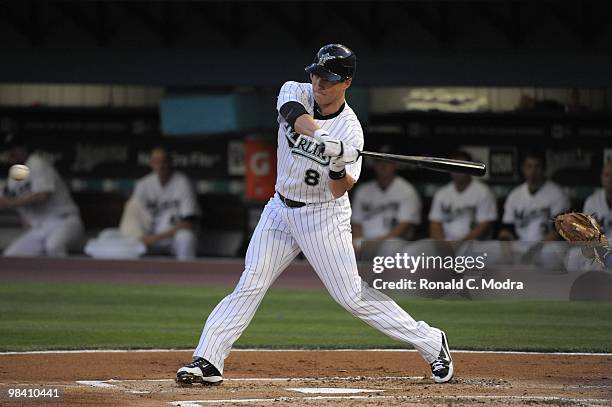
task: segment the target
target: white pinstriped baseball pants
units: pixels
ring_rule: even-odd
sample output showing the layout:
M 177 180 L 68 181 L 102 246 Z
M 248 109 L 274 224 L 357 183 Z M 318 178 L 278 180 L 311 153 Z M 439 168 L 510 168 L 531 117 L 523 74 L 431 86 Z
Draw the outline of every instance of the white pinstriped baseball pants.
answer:
M 358 274 L 352 243 L 350 224 L 351 208 L 346 196 L 331 202 L 307 205 L 300 208 L 289 208 L 275 195 L 267 204 L 251 239 L 245 259 L 245 269 L 235 289 L 216 306 L 207 320 L 194 355 L 205 358 L 223 374 L 224 362 L 232 346 L 249 324 L 269 287 L 302 249 L 304 254 L 335 301 L 355 316 L 394 339 L 412 344 L 430 364 L 439 354 L 441 347 L 441 336 L 439 330 L 422 321 L 417 322 L 406 312 L 387 296 L 367 286 Z

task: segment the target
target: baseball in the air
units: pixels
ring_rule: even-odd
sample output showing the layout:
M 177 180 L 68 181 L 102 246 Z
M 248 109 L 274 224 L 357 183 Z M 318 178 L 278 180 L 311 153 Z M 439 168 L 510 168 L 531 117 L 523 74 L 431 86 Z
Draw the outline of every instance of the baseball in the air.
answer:
M 9 172 L 9 177 L 14 180 L 18 181 L 22 181 L 28 178 L 30 173 L 30 171 L 28 167 L 24 165 L 20 165 L 18 164 L 10 167 Z

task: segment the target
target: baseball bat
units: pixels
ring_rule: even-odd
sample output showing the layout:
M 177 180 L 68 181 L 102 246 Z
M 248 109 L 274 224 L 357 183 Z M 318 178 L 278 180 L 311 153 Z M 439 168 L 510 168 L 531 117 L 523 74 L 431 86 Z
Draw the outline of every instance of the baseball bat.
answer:
M 485 164 L 468 161 L 450 159 L 433 157 L 419 156 L 411 156 L 382 153 L 365 151 L 361 151 L 359 155 L 377 159 L 405 163 L 419 168 L 442 172 L 449 172 L 458 173 L 476 176 L 482 176 L 486 174 L 486 168 Z

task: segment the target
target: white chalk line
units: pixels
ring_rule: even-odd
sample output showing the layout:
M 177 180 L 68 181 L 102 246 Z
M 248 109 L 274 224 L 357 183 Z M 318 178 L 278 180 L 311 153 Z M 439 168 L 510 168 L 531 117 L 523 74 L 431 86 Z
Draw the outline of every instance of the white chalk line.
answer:
M 335 399 L 342 400 L 360 399 L 364 400 L 383 399 L 391 399 L 411 401 L 436 400 L 447 400 L 451 399 L 456 401 L 473 399 L 492 400 L 513 400 L 554 402 L 563 403 L 606 403 L 610 400 L 602 399 L 568 398 L 564 397 L 545 396 L 541 396 L 481 395 L 469 395 L 453 396 L 449 395 L 431 396 L 377 395 L 354 395 L 352 396 L 316 396 L 294 397 L 257 398 L 243 399 L 229 399 L 187 400 L 169 402 L 169 404 L 182 407 L 191 406 L 195 407 L 201 404 L 242 403 L 256 403 L 280 401 L 310 401 Z
M 67 354 L 90 353 L 142 353 L 153 352 L 157 353 L 172 352 L 187 352 L 192 350 L 186 349 L 86 349 L 82 350 L 56 350 L 34 351 L 16 351 L 0 352 L 0 356 L 7 355 L 26 355 L 31 354 L 35 355 L 44 354 Z M 396 349 L 390 348 L 376 349 L 293 349 L 248 348 L 250 349 L 233 349 L 232 352 L 404 352 L 413 353 L 417 351 L 413 349 Z M 529 351 L 511 351 L 477 350 L 450 350 L 454 353 L 479 354 L 499 354 L 522 355 L 549 355 L 572 356 L 612 356 L 612 353 L 601 353 L 596 352 L 592 353 L 584 352 L 551 352 Z
M 340 394 L 363 393 L 381 393 L 386 391 L 382 389 L 372 389 L 350 388 L 341 388 L 319 387 L 312 387 L 314 388 L 307 387 L 299 387 L 297 388 L 285 388 L 285 390 L 290 391 L 297 392 L 305 394 Z
M 259 403 L 273 401 L 298 401 L 334 399 L 399 399 L 409 401 L 448 399 L 459 401 L 468 399 L 505 400 L 550 401 L 562 403 L 609 403 L 610 399 L 597 399 L 575 398 L 552 396 L 523 396 L 501 395 L 466 395 L 456 396 L 450 395 L 426 396 L 386 395 L 350 396 L 316 396 L 292 397 L 282 396 L 271 398 L 229 399 L 187 400 L 168 402 L 172 405 L 196 407 L 201 404 L 240 403 Z M 429 379 L 421 376 L 359 376 L 355 377 L 323 377 L 319 378 L 311 377 L 276 378 L 227 378 L 223 381 L 232 382 L 278 382 L 336 380 L 342 381 L 355 380 L 413 380 L 420 381 Z M 174 379 L 110 379 L 106 380 L 80 380 L 75 382 L 79 384 L 99 388 L 104 388 L 117 390 L 132 394 L 146 394 L 150 391 L 141 391 L 122 388 L 118 383 L 127 382 L 174 382 Z M 608 388 L 612 386 L 581 386 L 591 388 Z
M 123 389 L 118 386 L 109 383 L 110 380 L 80 380 L 75 382 L 78 384 L 97 388 L 101 388 L 114 389 L 123 390 L 127 393 L 134 394 L 149 394 L 151 391 L 131 390 Z
M 318 378 L 314 377 L 272 378 L 224 378 L 224 382 L 283 382 L 287 383 L 292 382 L 302 382 L 328 380 L 346 381 L 353 380 L 405 380 L 420 381 L 428 379 L 421 376 L 357 376 L 355 377 L 324 377 Z M 119 384 L 122 383 L 160 382 L 170 382 L 174 383 L 175 379 L 110 379 L 106 380 L 77 380 L 76 383 L 81 385 L 99 388 L 113 389 L 127 393 L 136 394 L 147 394 L 151 391 L 142 391 L 122 388 Z M 372 392 L 385 391 L 383 390 L 363 390 Z M 158 389 L 157 393 L 165 393 L 168 391 L 159 391 Z
M 76 383 L 83 385 L 100 388 L 117 388 L 119 387 L 109 383 L 107 382 L 109 381 L 99 380 L 77 380 Z

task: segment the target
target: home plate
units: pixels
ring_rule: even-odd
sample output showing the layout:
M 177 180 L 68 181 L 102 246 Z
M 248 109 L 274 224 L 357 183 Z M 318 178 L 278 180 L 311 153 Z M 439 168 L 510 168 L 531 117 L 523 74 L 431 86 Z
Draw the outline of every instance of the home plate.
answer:
M 356 388 L 287 388 L 286 390 L 292 391 L 309 394 L 349 394 L 362 393 L 379 392 L 383 392 L 384 390 L 359 389 Z

